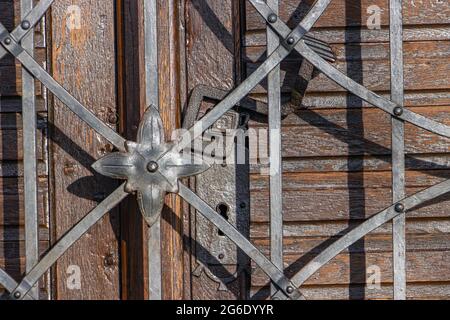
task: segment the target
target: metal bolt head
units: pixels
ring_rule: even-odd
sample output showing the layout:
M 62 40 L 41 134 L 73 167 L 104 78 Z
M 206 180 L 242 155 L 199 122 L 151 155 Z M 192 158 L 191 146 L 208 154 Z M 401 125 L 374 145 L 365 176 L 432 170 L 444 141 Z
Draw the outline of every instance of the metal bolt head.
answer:
M 401 203 L 399 203 L 395 205 L 395 211 L 399 213 L 403 213 L 405 210 L 405 208 L 403 204 Z
M 108 122 L 112 125 L 113 125 L 117 124 L 118 120 L 118 118 L 116 114 L 115 113 L 111 113 L 108 117 Z
M 147 170 L 151 173 L 154 173 L 158 171 L 159 167 L 158 163 L 154 161 L 150 161 L 147 166 Z
M 29 21 L 28 20 L 24 20 L 21 24 L 22 29 L 27 30 L 31 27 L 31 25 Z
M 292 286 L 288 286 L 286 289 L 286 291 L 288 294 L 292 294 L 294 292 L 294 288 Z
M 293 45 L 295 42 L 295 38 L 293 37 L 289 37 L 286 41 L 287 44 L 289 45 Z
M 5 44 L 7 45 L 11 44 L 12 40 L 10 38 L 6 38 L 4 41 Z
M 271 23 L 275 23 L 278 19 L 277 15 L 273 13 L 268 16 L 268 21 Z
M 394 114 L 397 116 L 401 116 L 403 113 L 403 108 L 399 107 L 396 107 L 394 110 Z
M 20 299 L 22 295 L 21 294 L 20 292 L 15 292 L 13 296 L 14 296 L 15 299 Z

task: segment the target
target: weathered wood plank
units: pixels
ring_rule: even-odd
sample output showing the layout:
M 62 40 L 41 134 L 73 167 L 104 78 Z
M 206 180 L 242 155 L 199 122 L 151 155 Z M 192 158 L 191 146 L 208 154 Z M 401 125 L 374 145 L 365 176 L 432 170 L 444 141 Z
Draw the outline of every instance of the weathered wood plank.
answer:
M 283 194 L 283 217 L 285 222 L 304 221 L 351 220 L 356 216 L 368 218 L 378 212 L 383 210 L 392 204 L 390 188 L 369 188 L 367 189 L 337 190 L 286 191 Z M 431 204 L 407 214 L 411 217 L 444 218 L 448 217 L 448 208 L 450 204 L 450 197 L 444 196 Z M 269 207 L 268 206 L 268 191 L 252 193 L 251 200 L 251 218 L 253 222 L 268 222 Z M 408 194 L 413 194 L 424 189 L 422 188 L 407 188 Z
M 194 0 L 185 2 L 186 6 L 185 12 L 186 44 L 186 75 L 188 93 L 198 85 L 205 85 L 223 89 L 230 90 L 239 83 L 242 74 L 239 67 L 241 50 L 240 45 L 241 29 L 239 25 L 241 21 L 241 15 L 240 1 L 228 0 L 224 1 L 210 0 Z M 191 276 L 197 265 L 195 255 L 196 244 L 194 239 L 188 242 L 191 252 L 190 269 L 186 276 L 191 282 L 190 294 L 192 299 L 208 300 L 241 298 L 246 296 L 246 286 L 245 273 L 239 276 L 239 280 L 234 282 L 226 291 L 218 291 L 218 284 L 203 273 L 200 277 Z M 187 225 L 190 229 L 190 236 L 195 236 L 195 211 L 190 217 L 186 217 Z
M 354 156 L 350 158 L 343 156 L 319 157 L 291 158 L 285 158 L 283 165 L 283 172 L 287 173 L 298 172 L 357 172 L 362 170 L 367 171 L 387 171 L 391 170 L 391 155 L 383 155 L 373 156 L 369 155 L 367 156 Z M 417 154 L 406 156 L 406 170 L 438 170 L 447 169 L 450 165 L 450 157 L 440 154 Z M 251 174 L 259 174 L 268 166 L 263 164 L 253 164 L 251 167 Z
M 436 233 L 432 234 L 407 234 L 408 251 L 411 253 L 418 251 L 446 251 L 450 250 L 450 234 L 446 233 Z M 284 243 L 284 251 L 286 255 L 293 256 L 306 253 L 313 254 L 317 254 L 321 252 L 324 246 L 330 238 L 314 237 L 286 237 Z M 383 253 L 392 252 L 392 243 L 390 234 L 369 234 L 365 239 L 364 245 L 358 244 L 351 249 L 352 252 L 363 253 Z M 254 244 L 266 254 L 270 252 L 269 243 L 269 238 L 265 239 L 255 239 Z M 342 253 L 349 253 L 348 248 Z M 333 237 L 331 240 L 338 239 Z
M 341 62 L 348 61 L 364 62 L 366 60 L 390 60 L 390 54 L 389 56 L 390 47 L 388 43 L 367 43 L 363 44 L 332 44 L 331 47 L 336 57 L 336 60 Z M 425 59 L 441 59 L 450 57 L 450 45 L 449 41 L 429 41 L 425 42 L 404 42 L 404 57 L 410 61 Z M 262 62 L 266 59 L 266 52 L 265 47 L 248 47 L 244 49 L 245 54 L 244 61 L 253 63 Z M 298 53 L 294 52 L 284 61 L 301 63 L 302 58 Z
M 377 6 L 380 10 L 380 21 L 382 26 L 389 25 L 389 4 L 388 0 L 363 0 L 361 1 L 332 1 L 322 16 L 316 23 L 315 27 L 326 28 L 351 27 L 357 27 L 361 26 L 366 27 L 368 19 L 372 14 L 368 12 L 368 8 L 372 6 Z M 450 14 L 450 9 L 448 5 L 445 1 L 409 1 L 405 1 L 403 6 L 404 12 L 404 25 L 427 25 L 448 24 L 448 17 Z M 292 28 L 296 26 L 307 13 L 315 1 L 284 0 L 280 2 L 280 17 Z M 249 2 L 246 6 L 247 22 L 247 30 L 262 30 L 265 26 L 264 21 L 259 14 Z
M 181 47 L 186 43 L 180 43 L 180 15 L 184 13 L 179 1 L 167 0 L 158 2 L 158 39 L 159 71 L 159 106 L 167 137 L 171 136 L 173 131 L 181 127 L 182 101 L 181 88 L 186 84 L 182 83 L 180 71 L 180 63 L 185 63 L 180 60 Z M 173 300 L 184 299 L 184 276 L 183 215 L 181 198 L 175 195 L 170 195 L 166 197 L 165 207 L 162 213 L 161 229 L 162 237 L 161 241 L 162 267 L 162 290 L 164 299 Z
M 51 10 L 52 26 L 52 56 L 51 67 L 55 79 L 105 122 L 117 113 L 116 79 L 115 12 L 115 1 L 76 1 L 62 0 L 54 3 Z M 117 184 L 92 173 L 90 167 L 94 161 L 112 150 L 109 145 L 75 116 L 60 101 L 55 100 L 53 120 L 54 127 L 51 148 L 54 167 L 52 172 L 53 190 L 52 206 L 54 210 L 55 241 L 64 234 L 112 191 Z M 120 295 L 119 250 L 120 229 L 118 215 L 114 212 L 106 216 L 98 223 L 59 260 L 54 269 L 56 273 L 55 298 L 60 299 L 118 299 Z M 71 290 L 66 286 L 67 268 L 72 265 L 80 266 L 82 290 Z M 81 28 L 67 28 L 67 19 L 72 18 L 65 13 L 70 5 L 77 5 L 81 10 Z
M 317 172 L 319 173 L 290 173 L 284 175 L 284 190 L 288 191 L 290 190 L 294 191 L 317 190 L 323 189 L 328 190 L 340 190 L 360 188 L 391 188 L 390 172 L 353 172 L 349 173 L 345 172 L 325 173 Z M 426 188 L 450 178 L 450 174 L 449 170 L 435 170 L 430 172 L 410 171 L 406 171 L 406 183 L 409 188 L 415 187 L 418 188 Z M 257 175 L 252 175 L 250 180 L 251 184 L 251 191 L 258 191 L 267 190 L 269 180 L 267 176 Z
M 343 108 L 349 109 L 352 108 L 365 108 L 370 107 L 374 108 L 374 106 L 346 92 L 312 92 L 306 91 L 301 102 L 301 108 L 316 109 Z M 422 90 L 418 91 L 405 92 L 405 106 L 408 107 L 431 106 L 443 106 L 450 105 L 450 92 L 447 90 Z M 256 100 L 266 102 L 266 96 L 263 92 L 259 94 L 250 94 L 251 97 Z M 390 92 L 378 91 L 376 93 L 388 99 L 390 96 Z M 286 92 L 283 96 L 283 101 L 288 101 L 290 97 Z
M 450 251 L 446 250 L 441 250 L 437 251 L 421 251 L 407 252 L 406 267 L 408 282 L 450 282 L 450 277 L 448 270 L 448 264 L 450 261 Z M 359 272 L 357 277 L 353 276 L 349 270 L 350 260 L 350 255 L 347 253 L 342 253 L 327 264 L 305 283 L 310 285 L 327 284 L 327 285 L 360 284 L 366 283 L 367 280 L 364 272 Z M 392 284 L 392 252 L 367 252 L 365 253 L 352 253 L 353 259 L 360 263 L 360 270 L 364 270 L 369 266 L 378 266 L 381 270 L 381 282 L 388 284 Z M 313 254 L 307 254 L 300 257 L 297 255 L 287 255 L 284 262 L 291 267 L 288 268 L 287 274 L 297 271 L 299 267 L 303 264 L 302 261 L 307 261 L 313 257 Z M 254 286 L 263 286 L 268 282 L 267 278 L 258 267 L 252 274 L 252 282 Z M 358 270 L 354 263 L 353 265 L 354 269 Z
M 379 289 L 378 289 L 364 287 L 361 293 L 360 285 L 315 285 L 302 287 L 302 292 L 305 296 L 307 300 L 340 300 L 357 299 L 380 300 L 388 300 L 392 299 L 392 295 L 393 289 L 392 285 L 385 285 L 383 283 Z M 450 283 L 443 282 L 445 283 L 408 283 L 407 299 L 416 300 L 446 300 L 450 299 Z M 254 287 L 251 292 L 252 299 L 257 300 L 266 299 L 271 296 L 269 287 Z
M 405 48 L 406 52 L 405 61 L 405 89 L 409 91 L 418 90 L 436 90 L 449 88 L 450 58 L 447 54 L 450 50 L 449 42 L 432 42 L 437 45 L 431 45 L 421 42 L 420 45 L 415 44 Z M 353 69 L 351 74 L 358 74 L 359 82 L 371 90 L 378 91 L 388 91 L 390 88 L 389 84 L 390 74 L 390 65 L 389 60 L 384 57 L 390 53 L 384 45 L 365 45 L 362 50 L 341 47 L 337 48 L 339 60 L 333 64 L 336 68 L 347 75 L 350 65 Z M 282 70 L 283 92 L 289 92 L 298 76 L 296 71 L 300 68 L 301 58 L 296 57 L 284 62 L 281 65 Z M 346 91 L 344 89 L 326 77 L 322 74 L 317 74 L 308 84 L 308 91 L 313 92 L 327 92 Z M 252 73 L 261 63 L 247 63 L 247 70 L 248 74 Z M 267 85 L 265 81 L 255 88 L 254 93 L 260 93 L 265 92 Z M 359 58 L 350 54 L 346 56 L 346 52 L 354 52 L 353 55 L 362 53 L 363 57 Z M 258 58 L 250 55 L 249 59 Z M 367 54 L 370 50 L 373 54 Z
M 10 130 L 0 130 L 0 157 L 2 161 L 6 161 L 23 160 L 23 147 L 21 142 L 23 138 L 23 132 L 21 129 L 17 130 L 12 129 Z M 37 157 L 40 161 L 44 159 L 45 145 L 45 139 L 43 138 L 42 131 L 37 131 Z
M 345 235 L 349 230 L 349 224 L 352 227 L 356 226 L 365 220 L 358 221 L 356 220 L 350 222 L 347 220 L 341 220 L 339 221 L 314 221 L 308 222 L 286 223 L 284 229 L 284 237 L 320 237 L 327 238 Z M 446 217 L 442 218 L 433 218 L 429 219 L 423 218 L 407 218 L 407 233 L 411 234 L 450 233 L 450 218 Z M 258 238 L 264 239 L 268 238 L 268 223 L 255 223 L 252 225 L 251 236 L 252 240 Z M 387 235 L 391 234 L 392 230 L 391 224 L 388 223 L 370 233 L 373 235 Z
M 389 42 L 389 28 L 383 28 L 379 30 L 373 30 L 354 28 L 347 29 L 343 28 L 331 29 L 326 28 L 322 29 L 314 29 L 308 34 L 316 38 L 331 44 L 358 43 Z M 450 25 L 437 25 L 439 26 L 420 27 L 410 26 L 406 26 L 404 30 L 404 41 L 429 41 L 448 40 L 450 33 Z M 265 32 L 261 31 L 257 31 L 246 34 L 244 40 L 244 46 L 266 46 L 266 41 Z
M 283 144 L 283 156 L 291 158 L 296 157 L 312 157 L 354 155 L 390 155 L 391 129 L 389 124 L 390 116 L 381 110 L 373 109 L 366 109 L 360 112 L 356 109 L 348 110 L 317 110 L 313 111 L 300 109 L 296 114 L 285 119 L 282 130 Z M 450 147 L 450 138 L 441 137 L 410 124 L 406 124 L 405 128 L 406 154 L 447 153 Z M 449 107 L 433 107 L 431 108 L 411 108 L 411 110 L 442 123 L 449 124 L 448 113 Z M 267 139 L 267 127 L 253 127 L 260 140 Z M 256 139 L 251 139 L 251 150 L 257 150 Z M 260 158 L 268 155 L 261 154 L 260 153 Z

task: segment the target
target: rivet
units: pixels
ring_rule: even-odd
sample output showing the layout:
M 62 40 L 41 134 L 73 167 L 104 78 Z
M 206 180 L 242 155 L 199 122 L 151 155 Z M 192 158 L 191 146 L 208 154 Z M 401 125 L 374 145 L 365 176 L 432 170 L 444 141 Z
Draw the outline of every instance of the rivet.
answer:
M 14 295 L 15 300 L 16 299 L 20 299 L 22 295 L 21 294 L 20 292 L 15 292 Z
M 268 16 L 268 21 L 271 23 L 275 23 L 278 19 L 277 15 L 273 13 Z
M 115 262 L 114 256 L 112 254 L 108 254 L 105 258 L 104 261 L 105 265 L 110 267 L 113 266 L 114 266 Z
M 225 256 L 224 254 L 219 254 L 218 258 L 220 259 L 218 260 L 222 260 L 226 257 Z
M 64 174 L 64 175 L 68 176 L 74 174 L 75 170 L 75 166 L 71 163 L 67 163 L 67 165 L 66 163 L 63 170 Z
M 111 113 L 108 117 L 108 122 L 113 125 L 117 124 L 118 120 L 118 118 L 116 114 L 115 113 Z
M 394 113 L 396 116 L 400 116 L 402 115 L 404 110 L 403 109 L 402 107 L 397 107 L 394 109 Z
M 296 42 L 295 41 L 294 37 L 289 37 L 286 41 L 286 42 L 288 45 L 292 45 Z
M 395 205 L 395 211 L 399 213 L 403 213 L 405 210 L 405 208 L 403 204 L 401 203 L 399 203 Z
M 294 288 L 292 286 L 288 286 L 286 289 L 286 291 L 288 294 L 292 294 L 294 292 Z
M 147 166 L 147 170 L 152 173 L 154 173 L 158 171 L 159 167 L 158 163 L 154 161 L 150 161 Z
M 12 41 L 11 38 L 6 38 L 4 41 L 4 42 L 6 45 L 10 45 Z
M 31 26 L 30 22 L 28 20 L 24 20 L 21 24 L 21 26 L 24 30 L 28 30 Z

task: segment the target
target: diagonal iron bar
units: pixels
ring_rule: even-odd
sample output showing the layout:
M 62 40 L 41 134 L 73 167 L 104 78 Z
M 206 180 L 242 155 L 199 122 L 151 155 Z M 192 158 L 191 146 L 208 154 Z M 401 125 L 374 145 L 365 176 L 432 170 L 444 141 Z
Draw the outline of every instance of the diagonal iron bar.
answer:
M 37 79 L 59 99 L 73 112 L 82 120 L 88 124 L 92 128 L 114 145 L 118 150 L 125 151 L 125 140 L 116 132 L 98 118 L 69 93 L 52 77 L 14 40 L 6 29 L 3 24 L 0 23 L 0 41 L 4 48 L 10 52 L 27 70 L 31 74 Z
M 275 68 L 282 62 L 302 39 L 311 28 L 328 6 L 331 0 L 318 0 L 299 25 L 292 31 L 282 22 L 278 18 L 271 24 L 289 32 L 283 40 L 283 44 L 278 47 L 254 72 L 206 115 L 189 130 L 179 137 L 179 141 L 174 145 L 173 149 L 178 150 L 182 150 L 187 147 L 190 143 L 201 135 L 227 112 L 242 100 L 258 84 Z M 266 3 L 260 0 L 253 0 L 252 3 L 263 4 L 262 9 L 266 9 L 268 15 L 275 13 L 268 7 Z M 265 18 L 269 19 L 267 15 Z
M 259 250 L 230 223 L 226 219 L 221 216 L 195 193 L 183 184 L 180 181 L 179 186 L 179 195 L 226 235 L 264 271 L 283 293 L 280 298 L 285 299 L 287 297 L 293 299 L 298 299 L 302 297 L 301 293 L 297 290 L 295 288 L 289 279 L 285 277 L 282 271 L 276 266 Z
M 14 29 L 11 33 L 12 38 L 19 42 L 30 32 L 31 32 L 36 25 L 42 18 L 55 0 L 40 0 L 34 8 L 22 19 L 22 23 Z M 4 48 L 0 46 L 0 60 L 8 53 Z
M 390 25 L 391 81 L 391 100 L 404 108 L 404 96 L 403 43 L 402 10 L 402 0 L 390 0 Z M 406 219 L 405 214 L 403 214 L 393 219 L 393 264 L 394 286 L 394 300 L 406 300 L 406 267 L 405 263 L 406 255 Z M 392 183 L 393 203 L 397 202 L 405 197 L 405 129 L 404 121 L 392 116 Z
M 411 196 L 375 215 L 345 235 L 328 247 L 306 265 L 292 278 L 292 282 L 298 287 L 302 286 L 305 281 L 307 280 L 322 267 L 341 252 L 353 244 L 372 231 L 395 218 L 425 203 L 445 194 L 450 192 L 450 179 L 444 182 L 429 188 Z M 274 296 L 282 297 L 282 293 L 278 293 Z
M 307 46 L 304 41 L 300 41 L 295 45 L 295 50 L 307 60 L 316 68 L 333 81 L 365 101 L 400 119 L 442 136 L 450 138 L 450 126 L 432 120 L 406 109 L 394 102 L 382 97 L 366 88 L 342 73 L 323 59 Z M 285 23 L 278 20 L 276 24 L 270 24 L 266 13 L 271 11 L 267 4 L 258 0 L 248 0 L 266 20 L 279 35 L 283 39 L 287 37 L 291 34 L 290 28 Z
M 34 267 L 11 293 L 11 297 L 15 299 L 20 299 L 25 296 L 44 274 L 59 258 L 97 222 L 130 194 L 124 191 L 125 184 L 123 184 L 73 227 L 69 232 L 65 234 L 51 250 Z

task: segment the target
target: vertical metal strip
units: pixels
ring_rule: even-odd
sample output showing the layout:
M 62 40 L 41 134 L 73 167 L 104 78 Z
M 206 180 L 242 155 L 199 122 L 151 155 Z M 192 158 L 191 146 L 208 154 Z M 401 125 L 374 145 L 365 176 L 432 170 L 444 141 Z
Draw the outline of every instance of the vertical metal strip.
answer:
M 270 237 L 271 259 L 275 266 L 283 271 L 283 227 L 282 204 L 282 170 L 281 147 L 281 81 L 280 66 L 278 66 L 270 72 L 268 78 L 268 102 L 269 124 L 270 171 Z M 278 35 L 268 25 L 267 30 L 267 46 L 268 56 L 274 52 L 278 47 L 280 43 Z M 277 16 L 279 13 L 279 0 L 267 0 L 267 4 L 274 12 Z M 271 289 L 272 294 L 276 293 L 278 289 L 273 283 Z
M 37 170 L 36 147 L 36 140 L 37 120 L 35 102 L 35 93 L 34 80 L 33 76 L 26 71 L 26 69 L 22 68 L 22 107 L 23 129 L 23 140 L 24 186 L 25 232 L 26 270 L 27 273 L 38 263 L 39 255 L 38 232 L 39 225 L 37 207 Z M 34 53 L 34 36 L 32 31 L 22 40 L 22 46 L 32 57 Z M 22 20 L 33 8 L 33 0 L 21 0 L 21 14 Z M 39 296 L 39 285 L 35 286 L 30 293 L 36 300 Z M 22 22 L 21 27 L 27 27 L 27 22 Z
M 390 36 L 391 58 L 391 95 L 392 101 L 403 107 L 404 105 L 404 84 L 403 61 L 403 39 L 402 16 L 402 0 L 390 0 Z M 405 213 L 396 217 L 393 221 L 393 263 L 394 285 L 394 300 L 402 300 L 406 299 L 406 282 L 405 259 L 406 251 L 405 236 Z M 405 198 L 405 155 L 404 126 L 404 121 L 393 117 L 392 122 L 392 163 L 393 185 L 393 201 L 395 203 Z
M 146 88 L 146 98 L 147 106 L 154 105 L 157 109 L 159 105 L 159 93 L 158 58 L 157 25 L 157 1 L 152 0 L 144 2 L 145 53 Z M 161 239 L 161 222 L 157 221 L 148 231 L 148 256 L 149 300 L 162 300 L 162 282 Z

